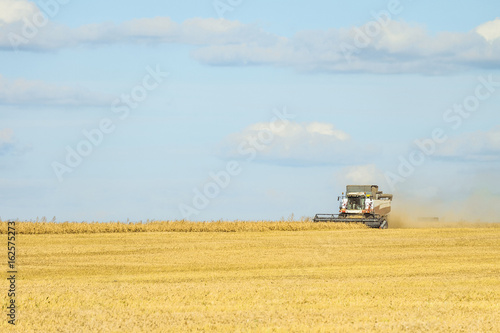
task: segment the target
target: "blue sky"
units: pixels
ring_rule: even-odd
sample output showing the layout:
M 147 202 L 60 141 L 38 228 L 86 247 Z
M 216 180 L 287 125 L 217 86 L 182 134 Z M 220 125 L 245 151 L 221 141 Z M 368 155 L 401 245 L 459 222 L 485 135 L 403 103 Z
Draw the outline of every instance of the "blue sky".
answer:
M 412 215 L 491 220 L 498 220 L 500 149 L 500 7 L 496 1 L 465 2 L 397 1 L 269 1 L 227 0 L 113 2 L 53 0 L 0 0 L 0 218 L 29 220 L 44 216 L 62 221 L 174 219 L 208 220 L 221 219 L 276 219 L 293 214 L 297 217 L 337 211 L 336 198 L 348 183 L 377 183 L 385 193 L 395 193 L 394 208 Z

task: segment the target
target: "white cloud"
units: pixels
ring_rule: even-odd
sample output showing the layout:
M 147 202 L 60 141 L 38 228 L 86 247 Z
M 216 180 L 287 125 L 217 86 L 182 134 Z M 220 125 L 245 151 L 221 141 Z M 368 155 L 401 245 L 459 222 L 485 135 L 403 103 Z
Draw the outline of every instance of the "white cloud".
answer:
M 247 42 L 256 39 L 263 39 L 267 34 L 260 29 L 251 25 L 246 25 L 236 21 L 231 21 L 222 19 L 206 18 L 194 18 L 188 19 L 179 24 L 166 17 L 156 17 L 154 18 L 144 18 L 131 20 L 123 23 L 117 26 L 104 26 L 100 24 L 94 25 L 94 28 L 103 31 L 115 30 L 117 35 L 125 41 L 134 41 L 138 42 L 147 41 L 153 41 L 165 43 L 177 43 L 197 45 L 222 45 L 236 43 Z M 80 32 L 85 29 L 89 29 L 84 27 L 80 28 Z
M 13 132 L 12 129 L 6 128 L 7 129 L 0 130 L 0 145 L 3 144 L 7 144 L 12 143 Z
M 346 183 L 353 184 L 378 184 L 385 183 L 383 173 L 373 164 L 369 164 L 363 165 L 352 166 L 344 168 L 338 176 L 345 179 Z
M 62 86 L 48 83 L 41 81 L 36 81 L 21 79 L 12 80 L 4 78 L 0 74 L 0 104 L 15 105 L 41 105 L 64 106 L 99 106 L 110 105 L 112 98 L 100 93 L 93 92 L 85 88 Z
M 322 123 L 316 122 L 312 122 L 314 123 L 311 123 L 306 126 L 306 130 L 307 132 L 312 134 L 316 133 L 321 135 L 330 136 L 334 137 L 341 141 L 345 141 L 349 139 L 349 135 L 348 134 L 344 132 L 339 130 L 335 130 L 333 125 L 331 124 Z
M 174 42 L 179 34 L 179 25 L 167 17 L 156 17 L 154 18 L 147 18 L 135 19 L 124 23 L 122 27 L 124 35 L 128 35 L 135 38 L 144 38 L 157 39 L 164 42 Z
M 89 44 L 141 43 L 175 43 L 195 45 L 226 45 L 256 41 L 260 43 L 269 43 L 274 42 L 275 37 L 254 25 L 244 24 L 237 21 L 209 18 L 194 18 L 188 19 L 181 23 L 174 22 L 168 17 L 141 18 L 127 21 L 120 24 L 110 23 L 94 23 L 72 28 L 49 21 L 41 25 L 36 23 L 41 13 L 47 18 L 47 14 L 37 8 L 33 3 L 23 0 L 14 1 L 22 10 L 12 10 L 0 15 L 0 20 L 4 15 L 3 27 L 0 31 L 0 49 L 9 50 L 43 51 Z M 34 29 L 26 28 L 27 24 L 33 25 Z M 0 0 L 5 2 L 10 4 L 13 0 Z
M 178 42 L 197 45 L 226 45 L 236 43 L 251 43 L 257 41 L 261 43 L 274 43 L 275 37 L 254 25 L 244 24 L 237 21 L 231 21 L 223 19 L 205 18 L 193 18 L 185 21 L 180 25 L 181 29 L 181 35 Z
M 487 22 L 477 27 L 475 31 L 489 42 L 492 42 L 500 38 L 500 18 L 496 18 L 495 20 Z
M 15 138 L 13 130 L 9 128 L 0 129 L 0 156 L 13 154 L 14 155 L 22 154 L 24 152 L 28 149 L 28 147 L 24 147 L 19 144 Z
M 309 123 L 290 122 L 286 124 L 277 124 L 275 128 L 268 123 L 257 123 L 249 126 L 237 133 L 232 134 L 226 138 L 219 149 L 218 153 L 222 158 L 229 159 L 253 160 L 264 163 L 304 166 L 325 165 L 338 165 L 355 164 L 370 158 L 373 154 L 370 147 L 355 143 L 346 132 L 335 128 L 332 124 L 315 122 Z
M 272 65 L 293 67 L 301 71 L 342 72 L 399 73 L 413 72 L 429 74 L 451 72 L 477 67 L 500 66 L 500 39 L 492 40 L 492 31 L 488 40 L 475 31 L 464 33 L 444 32 L 432 35 L 423 27 L 397 21 L 391 21 L 372 38 L 363 33 L 369 29 L 365 26 L 348 29 L 332 29 L 325 31 L 303 31 L 298 33 L 291 39 L 276 38 L 274 44 L 246 43 L 202 47 L 193 52 L 194 58 L 208 65 Z
M 474 68 L 491 68 L 500 66 L 500 19 L 484 23 L 469 32 L 441 32 L 432 35 L 425 27 L 400 21 L 389 21 L 382 23 L 369 22 L 358 27 L 312 31 L 300 31 L 291 38 L 271 34 L 255 25 L 222 19 L 206 18 L 192 18 L 178 24 L 167 17 L 141 18 L 119 23 L 96 23 L 73 28 L 50 22 L 43 26 L 36 35 L 27 39 L 23 31 L 25 18 L 33 20 L 33 15 L 41 11 L 32 3 L 25 0 L 0 0 L 0 26 L 0 49 L 13 51 L 12 34 L 18 35 L 16 49 L 33 51 L 50 50 L 89 44 L 138 43 L 176 43 L 200 46 L 191 53 L 195 60 L 208 65 L 244 66 L 249 65 L 283 66 L 295 68 L 300 71 L 393 73 L 416 73 L 435 74 L 456 72 Z M 375 32 L 373 23 L 378 24 Z
M 438 147 L 435 156 L 450 159 L 454 159 L 466 161 L 480 161 L 484 162 L 491 161 L 500 161 L 500 125 L 488 131 L 478 131 L 478 132 L 462 134 L 461 136 L 448 139 L 445 143 Z
M 35 14 L 39 12 L 39 10 L 35 3 L 33 2 L 22 0 L 0 0 L 0 27 L 9 24 L 23 20 L 23 18 L 31 17 Z

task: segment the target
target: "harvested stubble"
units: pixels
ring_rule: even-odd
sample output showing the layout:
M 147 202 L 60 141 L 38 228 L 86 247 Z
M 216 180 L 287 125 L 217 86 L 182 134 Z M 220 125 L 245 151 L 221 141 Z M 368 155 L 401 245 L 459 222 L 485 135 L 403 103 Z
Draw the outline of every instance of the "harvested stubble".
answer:
M 500 319 L 500 261 L 500 228 L 377 229 L 246 232 L 163 232 L 19 235 L 16 239 L 17 267 L 19 274 L 17 299 L 18 319 L 16 326 L 18 332 L 382 332 L 497 332 Z M 7 313 L 8 296 L 6 292 L 0 295 L 1 313 Z M 0 332 L 13 330 L 3 319 L 0 323 Z

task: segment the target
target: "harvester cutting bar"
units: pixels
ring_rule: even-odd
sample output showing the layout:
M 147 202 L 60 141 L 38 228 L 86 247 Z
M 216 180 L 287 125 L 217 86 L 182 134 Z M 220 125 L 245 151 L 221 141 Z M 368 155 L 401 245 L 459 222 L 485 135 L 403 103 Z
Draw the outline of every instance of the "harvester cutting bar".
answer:
M 359 218 L 339 217 L 339 214 L 316 214 L 313 220 L 315 222 L 331 222 L 354 223 L 362 223 L 370 227 L 375 228 L 386 228 L 387 224 L 386 220 L 382 217 L 364 218 Z

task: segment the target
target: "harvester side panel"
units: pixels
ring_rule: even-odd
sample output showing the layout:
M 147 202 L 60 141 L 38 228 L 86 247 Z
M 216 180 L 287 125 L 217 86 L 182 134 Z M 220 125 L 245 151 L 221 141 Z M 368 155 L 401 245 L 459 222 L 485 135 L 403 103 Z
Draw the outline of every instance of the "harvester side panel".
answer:
M 374 209 L 374 213 L 378 215 L 384 216 L 389 214 L 391 210 L 391 201 L 389 200 L 373 200 Z

